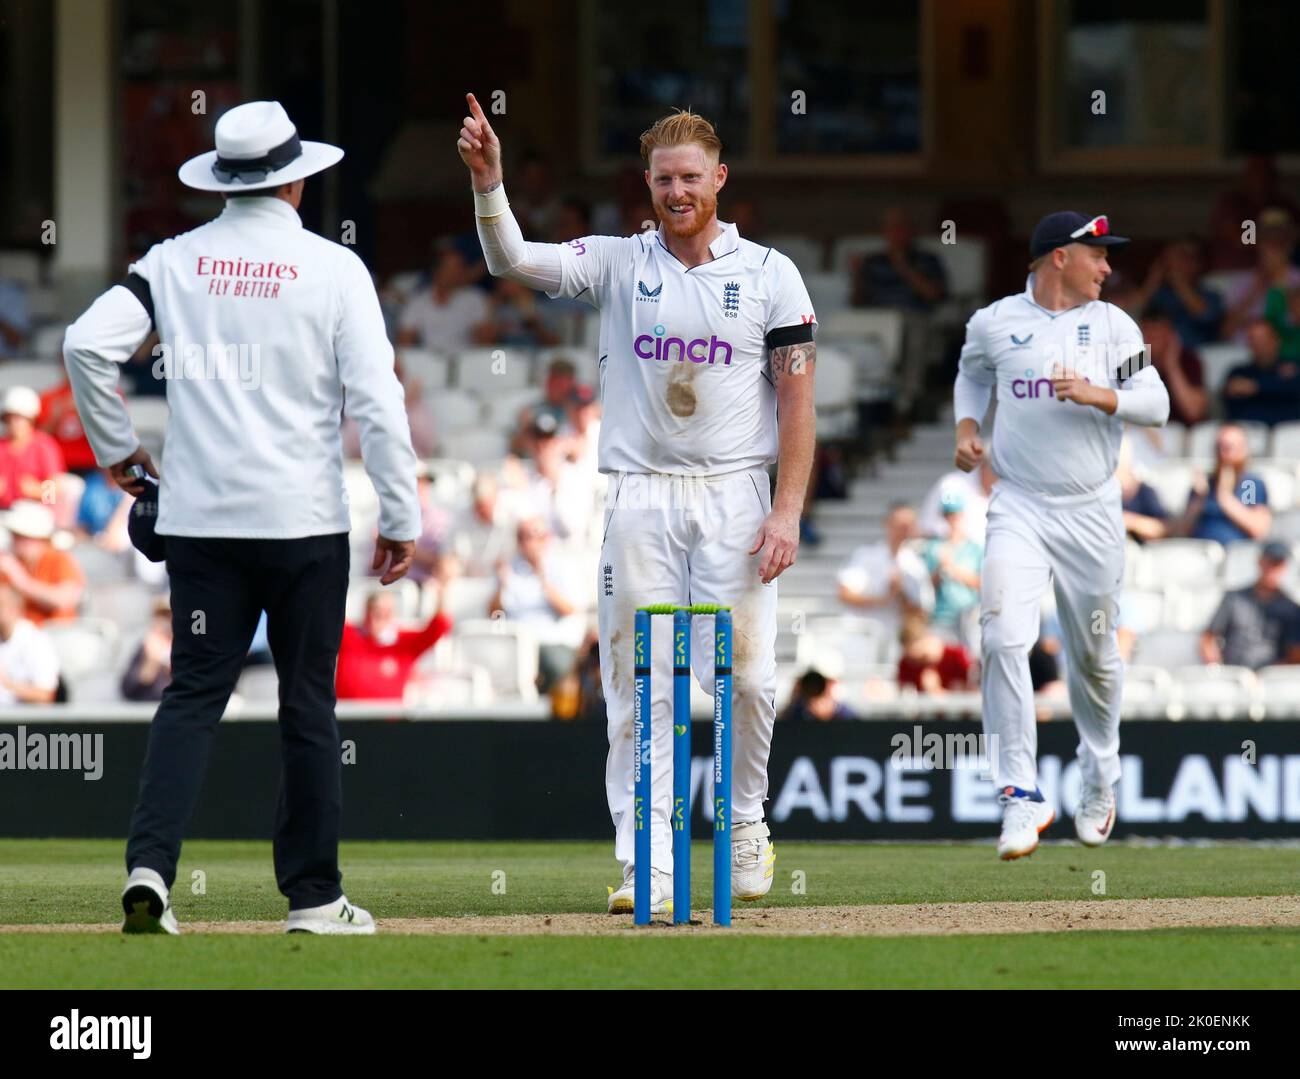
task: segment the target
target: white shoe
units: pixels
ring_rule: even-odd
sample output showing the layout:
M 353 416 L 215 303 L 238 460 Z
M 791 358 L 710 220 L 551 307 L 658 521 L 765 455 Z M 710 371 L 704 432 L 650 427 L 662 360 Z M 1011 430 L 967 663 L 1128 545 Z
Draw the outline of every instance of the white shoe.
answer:
M 333 935 L 373 935 L 376 931 L 375 923 L 369 912 L 351 903 L 345 895 L 338 900 L 321 906 L 290 911 L 286 925 L 286 933 L 302 932 Z
M 1032 854 L 1039 846 L 1039 836 L 1055 819 L 1054 811 L 1042 798 L 1040 792 L 1030 792 L 1014 787 L 1005 787 L 998 797 L 999 802 L 1003 807 L 1002 829 L 997 846 L 998 857 L 1004 860 L 1012 860 Z
M 179 935 L 179 927 L 170 903 L 168 890 L 161 876 L 152 869 L 137 867 L 131 871 L 122 894 L 122 904 L 125 915 L 122 932 L 130 934 L 145 933 Z
M 734 824 L 732 830 L 732 892 L 734 897 L 744 901 L 752 901 L 762 898 L 770 891 L 774 877 L 775 849 L 769 840 L 770 832 L 765 822 L 760 821 Z
M 1082 787 L 1079 805 L 1075 815 L 1076 832 L 1080 842 L 1089 847 L 1101 846 L 1111 834 L 1116 815 L 1116 800 L 1113 787 L 1099 788 L 1086 785 Z
M 673 896 L 673 876 L 652 867 L 650 873 L 651 878 L 650 907 L 650 914 L 672 914 L 674 909 Z M 626 867 L 623 883 L 618 889 L 609 891 L 607 908 L 609 914 L 633 914 L 635 895 L 635 868 L 630 864 Z

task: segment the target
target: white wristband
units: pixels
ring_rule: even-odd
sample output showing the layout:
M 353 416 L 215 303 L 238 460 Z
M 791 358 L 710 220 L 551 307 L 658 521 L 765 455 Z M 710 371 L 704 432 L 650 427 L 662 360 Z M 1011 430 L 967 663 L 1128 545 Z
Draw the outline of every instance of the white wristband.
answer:
M 499 216 L 507 211 L 509 204 L 505 194 L 503 184 L 498 184 L 495 188 L 485 193 L 474 192 L 475 215 L 479 218 L 490 218 Z

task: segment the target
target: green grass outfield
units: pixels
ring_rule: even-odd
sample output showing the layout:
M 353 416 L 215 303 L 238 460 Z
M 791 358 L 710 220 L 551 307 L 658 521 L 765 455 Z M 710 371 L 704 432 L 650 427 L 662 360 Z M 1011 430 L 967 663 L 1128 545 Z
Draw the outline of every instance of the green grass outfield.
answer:
M 674 936 L 671 929 L 646 930 L 639 936 L 380 935 L 369 939 L 192 935 L 176 939 L 84 934 L 0 933 L 0 987 L 216 986 L 585 986 L 1166 987 L 1300 986 L 1300 929 L 1213 929 L 908 937 Z M 1032 858 L 1005 865 L 994 858 L 991 845 L 778 844 L 777 879 L 767 905 L 782 906 L 1051 899 L 1105 903 L 1108 899 L 1203 896 L 1291 895 L 1300 890 L 1300 848 L 1275 846 L 1111 847 L 1044 846 Z M 345 889 L 379 918 L 598 911 L 618 874 L 606 843 L 351 843 L 344 846 Z M 123 873 L 119 841 L 0 841 L 0 923 L 96 923 L 116 920 Z M 183 927 L 186 921 L 283 919 L 286 905 L 274 887 L 268 843 L 194 842 L 187 844 L 172 900 Z M 695 902 L 707 908 L 711 875 L 708 844 L 696 844 Z M 1105 873 L 1106 897 L 1092 895 L 1096 871 Z M 195 895 L 196 871 L 205 890 Z

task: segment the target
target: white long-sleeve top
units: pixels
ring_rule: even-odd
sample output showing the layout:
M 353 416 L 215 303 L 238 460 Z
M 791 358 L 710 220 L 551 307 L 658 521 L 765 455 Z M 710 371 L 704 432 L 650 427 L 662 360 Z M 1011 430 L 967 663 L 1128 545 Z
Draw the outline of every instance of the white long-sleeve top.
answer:
M 155 377 L 166 378 L 170 415 L 164 444 L 157 532 L 166 535 L 242 538 L 293 538 L 349 531 L 350 521 L 344 482 L 340 431 L 344 410 L 358 425 L 365 468 L 380 498 L 379 532 L 388 539 L 414 540 L 421 532 L 416 469 L 404 401 L 375 289 L 367 269 L 354 253 L 303 228 L 295 209 L 275 196 L 232 199 L 214 221 L 154 246 L 130 271 L 126 282 L 103 293 L 67 331 L 63 353 L 83 426 L 99 463 L 104 467 L 125 460 L 139 445 L 126 407 L 116 393 L 119 365 L 131 357 L 155 324 L 161 341 L 152 361 Z
M 488 270 L 558 297 L 578 298 L 601 310 L 600 379 L 604 412 L 597 453 L 599 471 L 715 476 L 775 462 L 779 448 L 775 384 L 769 357 L 771 349 L 813 341 L 817 320 L 798 269 L 784 253 L 743 239 L 729 222 L 710 246 L 713 260 L 688 269 L 670 253 L 657 231 L 629 237 L 587 236 L 562 244 L 526 242 L 510 210 L 477 224 Z
M 1049 496 L 1075 497 L 1097 491 L 1114 475 L 1125 421 L 1142 426 L 1163 426 L 1169 415 L 1169 395 L 1156 369 L 1145 362 L 1147 356 L 1138 325 L 1118 307 L 1099 300 L 1061 311 L 1050 311 L 1034 302 L 1032 274 L 1023 293 L 1007 297 L 976 312 L 969 320 L 954 389 L 955 421 L 971 418 L 982 424 L 995 385 L 999 394 L 990 451 L 994 473 L 1020 488 Z M 1118 403 L 1115 414 L 1055 398 L 1051 379 L 1055 369 L 1068 369 L 1116 392 Z

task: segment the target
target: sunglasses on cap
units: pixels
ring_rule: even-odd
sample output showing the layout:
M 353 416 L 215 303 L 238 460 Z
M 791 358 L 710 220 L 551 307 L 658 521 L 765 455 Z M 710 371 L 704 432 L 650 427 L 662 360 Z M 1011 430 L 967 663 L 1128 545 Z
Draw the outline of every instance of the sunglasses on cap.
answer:
M 1084 236 L 1103 236 L 1109 233 L 1108 215 L 1100 215 L 1070 233 L 1071 239 L 1078 239 Z

